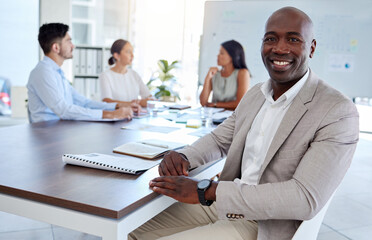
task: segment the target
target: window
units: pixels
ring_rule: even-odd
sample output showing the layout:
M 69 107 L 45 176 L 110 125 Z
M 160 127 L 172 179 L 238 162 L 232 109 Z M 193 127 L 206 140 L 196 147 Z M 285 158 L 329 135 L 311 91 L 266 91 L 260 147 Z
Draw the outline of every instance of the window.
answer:
M 178 80 L 182 87 L 181 99 L 192 104 L 198 102 L 196 94 L 198 79 L 198 70 L 200 38 L 202 31 L 204 8 L 204 4 L 205 0 L 90 0 L 72 0 L 72 37 L 75 44 L 80 45 L 88 45 L 110 47 L 114 41 L 120 38 L 125 39 L 130 41 L 134 47 L 134 54 L 133 69 L 139 73 L 145 83 L 149 81 L 152 75 L 157 69 L 157 61 L 161 59 L 165 59 L 171 62 L 175 60 L 181 60 L 181 68 L 177 70 L 177 74 Z
M 157 68 L 157 60 L 162 59 L 170 61 L 181 60 L 181 69 L 178 70 L 178 80 L 182 87 L 182 92 L 180 92 L 181 99 L 192 104 L 198 102 L 196 94 L 197 89 L 198 77 L 199 48 L 200 38 L 202 31 L 204 8 L 204 0 L 136 0 L 134 8 L 131 23 L 132 30 L 131 35 L 132 39 L 128 39 L 133 43 L 135 49 L 133 67 L 142 77 L 146 83 Z

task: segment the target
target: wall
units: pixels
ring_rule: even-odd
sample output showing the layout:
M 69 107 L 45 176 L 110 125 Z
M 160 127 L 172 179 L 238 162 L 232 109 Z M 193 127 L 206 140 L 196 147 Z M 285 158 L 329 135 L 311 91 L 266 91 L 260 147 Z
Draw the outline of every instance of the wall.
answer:
M 60 22 L 69 25 L 71 31 L 71 0 L 40 0 L 40 26 L 45 23 Z M 67 79 L 72 81 L 72 59 L 65 61 L 61 68 L 64 72 Z M 41 59 L 44 56 L 40 48 L 39 48 Z M 38 30 L 34 33 L 37 39 Z
M 13 0 L 11 1 L 0 1 L 0 76 L 10 79 L 13 86 L 25 86 L 27 82 L 30 71 L 34 68 L 38 61 L 39 57 L 39 50 L 37 39 L 37 35 L 39 24 L 39 0 Z
M 223 41 L 234 39 L 240 42 L 245 48 L 247 64 L 253 75 L 251 85 L 269 79 L 261 59 L 260 49 L 266 21 L 273 11 L 285 6 L 292 6 L 300 8 L 312 18 L 315 28 L 315 37 L 317 41 L 317 46 L 314 57 L 310 61 L 310 67 L 322 78 L 331 85 L 350 97 L 363 96 L 372 97 L 372 89 L 370 57 L 372 52 L 369 42 L 372 36 L 372 1 L 365 0 L 345 1 L 299 1 L 285 1 L 281 0 L 275 1 L 216 1 L 206 2 L 204 20 L 200 59 L 199 82 L 202 83 L 210 66 L 215 66 L 220 45 Z

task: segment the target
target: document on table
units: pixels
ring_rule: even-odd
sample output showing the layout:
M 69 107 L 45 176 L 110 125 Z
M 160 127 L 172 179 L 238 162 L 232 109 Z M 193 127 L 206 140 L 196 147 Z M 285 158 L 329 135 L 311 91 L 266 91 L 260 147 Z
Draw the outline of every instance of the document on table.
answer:
M 203 128 L 201 129 L 187 134 L 194 136 L 201 137 L 205 136 L 205 135 L 210 133 L 214 128 Z
M 187 145 L 183 143 L 166 141 L 158 139 L 149 139 L 147 140 L 143 140 L 135 142 L 132 142 L 126 143 L 117 147 L 112 150 L 116 153 L 119 153 L 124 154 L 151 159 L 153 159 L 161 156 L 171 150 L 175 150 L 183 147 Z
M 137 123 L 135 124 L 130 125 L 126 126 L 123 126 L 122 129 L 136 130 L 139 131 L 158 132 L 161 133 L 169 133 L 179 129 L 181 128 L 165 126 L 161 126 L 146 124 Z

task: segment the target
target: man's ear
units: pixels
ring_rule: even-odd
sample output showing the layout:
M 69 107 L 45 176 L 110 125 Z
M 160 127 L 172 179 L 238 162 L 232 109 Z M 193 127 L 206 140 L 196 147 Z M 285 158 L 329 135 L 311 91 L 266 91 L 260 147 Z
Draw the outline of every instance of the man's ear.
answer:
M 316 47 L 316 41 L 317 40 L 313 39 L 311 44 L 311 48 L 309 57 L 312 58 L 314 54 Z
M 60 52 L 60 44 L 56 42 L 52 44 L 51 51 L 58 53 Z

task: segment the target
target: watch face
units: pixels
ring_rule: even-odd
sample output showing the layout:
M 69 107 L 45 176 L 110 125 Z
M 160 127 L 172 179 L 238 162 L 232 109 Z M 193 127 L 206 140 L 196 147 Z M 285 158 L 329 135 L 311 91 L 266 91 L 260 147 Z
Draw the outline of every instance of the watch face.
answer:
M 206 179 L 203 180 L 202 179 L 199 183 L 198 181 L 198 185 L 197 185 L 199 189 L 204 189 L 208 187 L 210 183 L 210 180 Z

